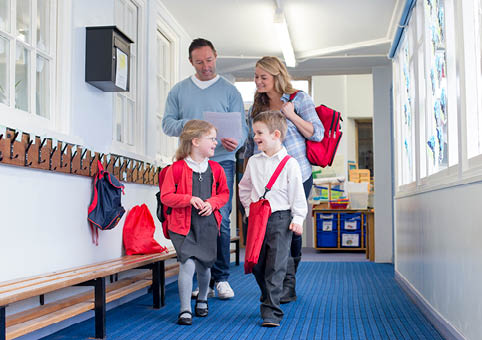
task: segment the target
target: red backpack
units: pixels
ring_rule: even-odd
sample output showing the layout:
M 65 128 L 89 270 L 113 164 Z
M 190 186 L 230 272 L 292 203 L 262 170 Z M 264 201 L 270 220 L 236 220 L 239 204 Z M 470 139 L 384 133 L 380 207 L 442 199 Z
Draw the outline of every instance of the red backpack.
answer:
M 342 134 L 340 122 L 343 121 L 340 113 L 324 105 L 321 105 L 315 108 L 318 116 L 324 127 L 324 138 L 319 142 L 306 140 L 306 152 L 309 162 L 313 165 L 324 167 L 331 166 L 343 133 Z M 290 95 L 289 101 L 291 102 L 299 91 L 296 91 Z
M 166 239 L 170 239 L 168 231 L 168 221 L 167 216 L 171 214 L 172 208 L 164 205 L 161 201 L 160 197 L 161 191 L 156 194 L 157 202 L 157 216 L 162 225 L 163 234 Z M 159 173 L 158 181 L 159 183 L 159 190 L 162 190 L 162 185 L 169 167 L 172 167 L 173 174 L 175 186 L 177 191 L 178 184 L 181 178 L 182 173 L 183 169 L 183 161 L 181 160 L 175 162 L 171 165 L 164 167 Z M 221 175 L 222 167 L 217 163 L 213 161 L 209 160 L 209 164 L 213 173 L 213 175 L 216 181 L 219 181 L 220 175 Z

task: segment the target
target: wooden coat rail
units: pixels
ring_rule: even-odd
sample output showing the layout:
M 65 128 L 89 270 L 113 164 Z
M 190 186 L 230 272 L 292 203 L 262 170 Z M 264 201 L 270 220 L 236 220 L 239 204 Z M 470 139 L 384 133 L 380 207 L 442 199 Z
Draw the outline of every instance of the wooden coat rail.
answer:
M 0 132 L 0 163 L 58 172 L 93 177 L 97 172 L 97 161 L 100 160 L 103 165 L 105 170 L 111 173 L 121 181 L 142 184 L 157 185 L 159 168 L 151 164 L 145 162 L 122 156 L 111 154 L 106 155 L 92 152 L 88 149 L 75 145 L 59 141 L 54 144 L 52 138 L 43 138 L 36 136 L 31 139 L 30 134 L 7 128 L 5 132 Z

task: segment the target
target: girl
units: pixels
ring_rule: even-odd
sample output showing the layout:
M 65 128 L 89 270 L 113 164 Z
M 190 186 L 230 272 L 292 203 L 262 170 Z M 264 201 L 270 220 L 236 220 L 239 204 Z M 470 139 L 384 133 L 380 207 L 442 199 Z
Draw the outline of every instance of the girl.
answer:
M 196 301 L 195 310 L 196 316 L 205 317 L 208 313 L 208 306 L 207 297 L 210 278 L 210 269 L 215 262 L 217 251 L 217 238 L 222 217 L 218 210 L 228 202 L 229 192 L 224 171 L 218 163 L 207 159 L 212 157 L 217 144 L 215 127 L 206 121 L 198 120 L 191 120 L 186 123 L 180 136 L 180 144 L 175 156 L 177 162 L 183 165 L 175 164 L 168 169 L 161 190 L 161 202 L 173 210 L 168 216 L 169 222 L 169 234 L 177 254 L 177 258 L 180 263 L 178 282 L 180 301 L 180 312 L 177 322 L 182 325 L 192 325 L 191 299 L 192 283 L 194 272 L 196 270 L 199 288 L 199 294 Z M 182 173 L 174 174 L 175 168 L 182 168 Z

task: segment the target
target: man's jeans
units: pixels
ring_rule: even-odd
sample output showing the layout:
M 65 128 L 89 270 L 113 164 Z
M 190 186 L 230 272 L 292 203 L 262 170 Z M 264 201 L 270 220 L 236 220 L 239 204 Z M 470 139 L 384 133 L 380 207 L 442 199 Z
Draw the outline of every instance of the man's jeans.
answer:
M 229 276 L 230 254 L 230 216 L 232 208 L 233 187 L 235 171 L 235 161 L 222 161 L 218 163 L 223 167 L 226 175 L 227 183 L 230 193 L 228 202 L 220 210 L 222 220 L 220 230 L 220 235 L 217 240 L 217 259 L 211 270 L 211 282 L 227 281 Z

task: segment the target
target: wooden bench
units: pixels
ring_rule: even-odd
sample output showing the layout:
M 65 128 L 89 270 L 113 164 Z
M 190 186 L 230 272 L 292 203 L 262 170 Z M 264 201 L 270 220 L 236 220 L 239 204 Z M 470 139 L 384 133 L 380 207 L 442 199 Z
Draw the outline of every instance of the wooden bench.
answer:
M 8 281 L 0 283 L 0 340 L 13 339 L 55 323 L 63 321 L 93 309 L 95 313 L 95 337 L 101 339 L 106 337 L 106 303 L 113 301 L 143 288 L 150 287 L 153 295 L 153 308 L 158 309 L 165 304 L 165 278 L 178 274 L 178 263 L 171 264 L 166 266 L 165 261 L 176 257 L 175 251 L 171 248 L 167 254 L 133 255 L 89 265 L 56 272 Z M 70 286 L 94 286 L 94 291 L 82 293 L 44 305 L 44 295 Z M 21 312 L 6 317 L 6 306 L 12 303 L 34 297 L 40 296 L 40 306 Z M 150 269 L 151 273 L 147 272 L 114 281 L 117 274 L 132 269 Z M 236 245 L 230 252 L 236 254 L 236 265 L 239 265 L 239 237 L 233 237 L 230 242 Z M 106 280 L 109 276 L 111 284 L 106 285 Z

